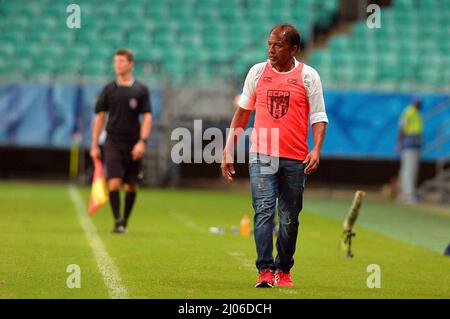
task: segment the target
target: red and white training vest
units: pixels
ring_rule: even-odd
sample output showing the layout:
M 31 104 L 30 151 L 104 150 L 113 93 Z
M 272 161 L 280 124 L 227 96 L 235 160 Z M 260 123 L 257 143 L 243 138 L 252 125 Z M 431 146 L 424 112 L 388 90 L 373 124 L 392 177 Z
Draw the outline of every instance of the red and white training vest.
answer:
M 299 63 L 291 72 L 279 73 L 273 70 L 270 63 L 266 63 L 264 70 L 256 85 L 255 92 L 255 117 L 254 126 L 251 137 L 252 144 L 250 152 L 255 152 L 273 156 L 300 160 L 304 160 L 308 153 L 308 146 L 307 141 L 309 117 L 309 105 L 307 93 L 302 78 L 303 63 Z

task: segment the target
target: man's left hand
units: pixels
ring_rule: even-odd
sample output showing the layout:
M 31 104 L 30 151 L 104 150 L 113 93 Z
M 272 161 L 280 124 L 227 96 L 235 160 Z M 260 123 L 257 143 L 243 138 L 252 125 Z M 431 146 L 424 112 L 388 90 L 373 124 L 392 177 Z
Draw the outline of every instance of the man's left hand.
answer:
M 142 158 L 145 152 L 145 143 L 141 140 L 134 145 L 134 146 L 131 152 L 132 156 L 132 158 L 134 161 L 139 160 Z
M 313 149 L 307 156 L 303 162 L 304 164 L 308 164 L 307 165 L 304 171 L 305 174 L 310 174 L 317 170 L 320 160 L 320 153 L 317 149 Z

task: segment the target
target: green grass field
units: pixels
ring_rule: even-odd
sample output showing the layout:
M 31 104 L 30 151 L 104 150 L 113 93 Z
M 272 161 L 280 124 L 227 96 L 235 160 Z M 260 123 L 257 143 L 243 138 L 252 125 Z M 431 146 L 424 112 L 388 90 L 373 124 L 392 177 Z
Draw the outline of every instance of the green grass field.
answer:
M 305 206 L 301 214 L 301 227 L 295 259 L 296 263 L 292 271 L 296 286 L 291 288 L 257 289 L 253 288 L 257 275 L 254 263 L 256 253 L 253 238 L 234 235 L 229 231 L 231 226 L 238 226 L 243 213 L 252 214 L 250 195 L 246 190 L 241 192 L 221 191 L 143 189 L 139 194 L 127 235 L 111 235 L 112 221 L 109 205 L 102 208 L 91 219 L 108 254 L 120 273 L 121 283 L 131 298 L 450 298 L 450 257 L 443 256 L 442 252 L 450 240 L 450 215 L 448 211 L 420 206 L 411 207 L 388 202 L 365 202 L 356 228 L 357 236 L 354 243 L 355 258 L 350 260 L 339 257 L 338 248 L 342 222 L 352 200 L 320 198 L 305 193 Z M 38 184 L 14 182 L 0 184 L 0 298 L 110 298 L 110 294 L 77 214 L 77 206 L 70 194 L 68 184 Z M 366 269 L 369 264 L 378 264 L 381 268 L 381 289 L 370 289 L 365 285 L 368 274 Z M 81 289 L 68 289 L 66 266 L 77 263 L 81 268 Z M 210 226 L 223 226 L 227 230 L 224 235 L 208 233 Z M 87 207 L 89 193 L 88 188 L 78 186 L 77 189 Z

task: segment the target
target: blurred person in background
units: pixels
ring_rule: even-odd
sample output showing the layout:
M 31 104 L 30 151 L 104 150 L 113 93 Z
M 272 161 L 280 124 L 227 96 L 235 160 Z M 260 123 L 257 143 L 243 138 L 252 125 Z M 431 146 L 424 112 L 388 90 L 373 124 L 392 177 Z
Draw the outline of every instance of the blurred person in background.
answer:
M 268 40 L 268 60 L 254 65 L 249 71 L 244 84 L 244 89 L 237 102 L 237 107 L 229 128 L 231 128 L 223 154 L 221 169 L 223 177 L 230 183 L 235 173 L 232 154 L 235 142 L 235 132 L 246 128 L 251 111 L 255 111 L 254 127 L 252 131 L 249 168 L 253 207 L 255 211 L 254 220 L 254 233 L 257 255 L 256 265 L 259 275 L 255 287 L 294 286 L 289 269 L 293 267 L 299 223 L 299 215 L 303 205 L 303 193 L 307 176 L 318 168 L 323 140 L 328 119 L 326 115 L 321 83 L 318 73 L 311 67 L 297 61 L 295 57 L 300 47 L 300 36 L 298 31 L 293 25 L 284 24 L 273 27 Z M 275 213 L 278 204 L 279 229 L 276 246 L 278 254 L 273 260 L 273 234 Z M 274 130 L 280 134 L 278 139 L 270 143 L 257 137 L 263 131 L 270 132 Z M 314 145 L 312 151 L 308 150 L 307 140 L 309 119 L 312 126 Z M 270 170 L 271 162 L 278 163 L 276 169 Z M 274 143 L 277 151 L 272 152 Z
M 423 123 L 420 111 L 422 102 L 421 102 L 420 98 L 415 98 L 411 104 L 405 108 L 400 117 L 399 126 L 398 145 L 397 147 L 400 153 L 401 162 L 399 174 L 400 200 L 406 203 L 414 203 L 418 201 L 418 197 L 416 191 L 416 187 L 419 171 L 420 152 L 422 144 Z
M 150 95 L 146 86 L 134 79 L 132 72 L 134 64 L 134 57 L 131 51 L 124 49 L 120 49 L 115 52 L 114 59 L 114 68 L 116 75 L 116 79 L 105 86 L 98 97 L 95 108 L 95 115 L 92 133 L 92 141 L 90 154 L 93 159 L 100 158 L 99 137 L 106 121 L 106 113 L 108 117 L 106 125 L 107 136 L 104 146 L 104 158 L 106 169 L 106 176 L 108 184 L 110 203 L 115 223 L 113 233 L 124 233 L 127 229 L 128 221 L 135 201 L 139 178 L 142 168 L 142 160 L 151 129 L 152 121 Z M 119 192 L 123 184 L 125 191 L 125 201 L 123 218 L 120 211 L 121 206 Z

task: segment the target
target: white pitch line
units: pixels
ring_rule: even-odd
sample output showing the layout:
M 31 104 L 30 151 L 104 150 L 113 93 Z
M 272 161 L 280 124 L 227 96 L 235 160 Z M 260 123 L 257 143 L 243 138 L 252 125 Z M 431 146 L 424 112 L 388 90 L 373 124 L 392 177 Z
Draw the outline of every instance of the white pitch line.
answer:
M 171 210 L 168 213 L 174 218 L 176 219 L 187 227 L 195 231 L 203 233 L 207 231 L 204 229 L 192 220 L 185 215 L 186 214 L 181 214 L 175 211 Z
M 129 298 L 128 292 L 121 282 L 120 272 L 107 252 L 103 243 L 97 232 L 95 226 L 89 218 L 87 214 L 87 210 L 85 206 L 78 190 L 75 186 L 71 185 L 68 188 L 69 195 L 75 206 L 78 218 L 81 226 L 84 231 L 88 242 L 94 254 L 99 270 L 103 277 L 104 282 L 109 294 L 110 298 L 115 299 L 125 299 Z
M 254 262 L 251 261 L 244 253 L 236 252 L 228 252 L 228 255 L 232 257 L 237 260 L 237 261 L 248 269 L 255 270 L 256 270 Z
M 185 214 L 181 214 L 172 210 L 168 212 L 173 218 L 178 219 L 178 221 L 194 231 L 205 233 L 206 231 L 192 220 L 188 218 Z M 236 252 L 230 251 L 226 253 L 236 260 L 240 264 L 250 270 L 256 270 L 254 262 L 245 254 L 241 252 Z M 291 295 L 297 295 L 298 293 L 294 291 L 287 289 L 276 289 L 278 293 L 282 294 Z

